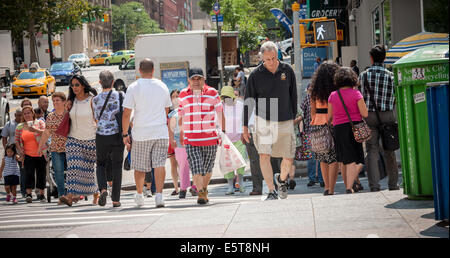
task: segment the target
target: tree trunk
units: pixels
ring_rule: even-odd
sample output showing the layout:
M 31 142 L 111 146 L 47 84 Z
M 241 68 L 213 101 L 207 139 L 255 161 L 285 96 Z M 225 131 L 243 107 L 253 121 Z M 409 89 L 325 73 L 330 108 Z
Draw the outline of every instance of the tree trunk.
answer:
M 28 30 L 30 46 L 30 64 L 34 62 L 38 62 L 38 60 L 36 50 L 36 41 L 35 36 L 36 38 L 34 24 L 35 26 L 34 20 L 31 16 L 28 27 Z

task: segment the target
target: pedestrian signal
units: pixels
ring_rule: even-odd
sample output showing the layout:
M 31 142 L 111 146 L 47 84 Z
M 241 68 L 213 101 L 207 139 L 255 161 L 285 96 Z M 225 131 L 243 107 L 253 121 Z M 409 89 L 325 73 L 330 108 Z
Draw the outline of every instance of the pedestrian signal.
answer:
M 315 41 L 316 43 L 323 42 L 337 41 L 337 33 L 336 20 L 334 19 L 329 19 L 327 20 L 314 22 L 314 35 Z

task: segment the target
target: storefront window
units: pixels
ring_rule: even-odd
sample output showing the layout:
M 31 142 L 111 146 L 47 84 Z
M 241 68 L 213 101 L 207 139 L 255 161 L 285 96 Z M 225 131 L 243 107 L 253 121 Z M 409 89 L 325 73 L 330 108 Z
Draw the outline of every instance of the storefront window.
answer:
M 383 22 L 384 42 L 384 46 L 385 44 L 388 48 L 391 47 L 392 43 L 391 32 L 391 13 L 390 0 L 387 0 L 383 2 Z
M 373 37 L 373 44 L 381 44 L 387 46 L 388 48 L 392 45 L 391 28 L 391 0 L 385 0 L 378 6 L 373 10 L 372 15 Z
M 381 27 L 380 12 L 380 8 L 378 7 L 373 11 L 372 15 L 373 33 L 373 37 L 374 45 L 383 43 L 381 41 Z

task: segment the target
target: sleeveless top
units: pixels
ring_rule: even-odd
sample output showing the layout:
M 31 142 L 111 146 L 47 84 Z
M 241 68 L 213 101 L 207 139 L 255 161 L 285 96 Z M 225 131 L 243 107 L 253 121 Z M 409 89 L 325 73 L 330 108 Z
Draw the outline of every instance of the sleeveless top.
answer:
M 311 119 L 311 125 L 322 125 L 327 124 L 328 114 L 328 109 L 327 102 L 315 101 L 316 112 L 314 116 Z
M 3 173 L 3 177 L 15 175 L 13 176 L 20 176 L 20 173 L 19 166 L 15 158 L 13 157 L 11 157 L 5 156 L 5 165 Z
M 94 97 L 90 94 L 89 97 L 84 100 L 80 101 L 75 98 L 70 114 L 71 123 L 70 127 L 70 131 L 68 136 L 80 140 L 94 140 L 96 137 L 96 132 L 97 128 L 96 126 L 96 122 L 93 115 L 93 111 L 91 105 L 91 99 Z

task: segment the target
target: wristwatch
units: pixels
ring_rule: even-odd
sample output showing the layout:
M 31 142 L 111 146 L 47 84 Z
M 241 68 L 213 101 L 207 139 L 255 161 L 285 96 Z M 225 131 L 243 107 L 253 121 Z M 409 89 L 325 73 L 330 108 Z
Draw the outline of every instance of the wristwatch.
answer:
M 123 134 L 123 136 L 122 134 L 123 138 L 128 137 L 130 135 L 128 134 Z

